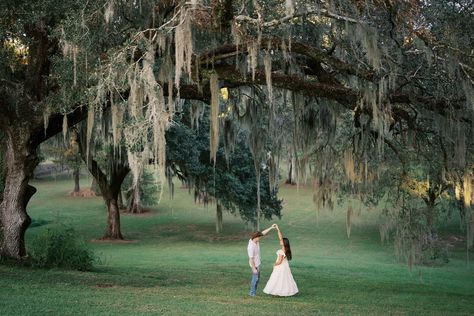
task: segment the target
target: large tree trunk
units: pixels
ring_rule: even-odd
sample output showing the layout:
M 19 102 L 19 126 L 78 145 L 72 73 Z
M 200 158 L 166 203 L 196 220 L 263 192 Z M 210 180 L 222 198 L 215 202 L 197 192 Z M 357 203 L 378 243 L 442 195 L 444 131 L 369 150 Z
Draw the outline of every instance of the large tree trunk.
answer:
M 39 144 L 61 131 L 64 116 L 56 114 L 50 116 L 47 127 L 45 131 L 42 111 L 34 112 L 35 104 L 30 103 L 31 97 L 19 98 L 15 95 L 17 102 L 15 106 L 16 110 L 0 114 L 0 128 L 3 134 L 4 158 L 3 164 L 4 186 L 3 199 L 0 203 L 0 218 L 3 238 L 0 244 L 0 256 L 21 259 L 27 255 L 25 244 L 25 233 L 31 221 L 26 211 L 27 203 L 37 190 L 28 184 L 35 168 L 39 162 L 36 150 Z M 78 107 L 67 117 L 71 126 L 84 118 L 87 112 Z M 0 104 L 1 110 L 8 110 L 8 105 Z
M 48 30 L 54 29 L 54 25 L 47 25 L 43 23 L 25 23 L 24 30 L 28 44 L 28 62 L 26 66 L 26 72 L 20 72 L 25 76 L 18 76 L 20 82 L 12 84 L 6 79 L 0 85 L 0 128 L 5 146 L 4 168 L 5 184 L 3 199 L 0 205 L 0 218 L 3 228 L 3 238 L 0 245 L 0 255 L 20 259 L 26 255 L 24 235 L 31 221 L 26 211 L 26 206 L 37 189 L 27 184 L 38 162 L 36 150 L 41 143 L 62 130 L 64 119 L 64 115 L 60 113 L 51 113 L 46 123 L 44 119 L 45 105 L 44 98 L 49 92 L 57 90 L 54 84 L 45 84 L 50 74 L 51 57 L 56 55 L 58 48 L 57 41 L 51 37 Z M 72 126 L 86 118 L 87 110 L 76 104 L 74 111 L 67 113 L 68 125 Z
M 30 224 L 31 220 L 26 211 L 26 207 L 30 199 L 37 190 L 28 184 L 30 178 L 39 161 L 37 157 L 35 148 L 29 147 L 29 134 L 21 129 L 15 129 L 6 131 L 5 143 L 6 145 L 5 152 L 4 167 L 5 185 L 4 189 L 3 200 L 0 205 L 1 215 L 1 219 L 3 230 L 3 238 L 0 249 L 1 255 L 4 256 L 19 259 L 26 256 L 25 240 L 24 239 L 26 230 Z
M 223 218 L 222 207 L 220 203 L 218 202 L 216 202 L 216 233 L 218 234 L 222 233 L 223 229 Z

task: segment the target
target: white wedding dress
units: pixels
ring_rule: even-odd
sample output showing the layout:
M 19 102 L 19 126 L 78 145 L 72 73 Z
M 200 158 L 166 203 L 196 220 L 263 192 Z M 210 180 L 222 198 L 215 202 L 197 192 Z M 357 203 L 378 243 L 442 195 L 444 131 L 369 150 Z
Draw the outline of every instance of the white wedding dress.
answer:
M 298 288 L 295 282 L 290 269 L 289 264 L 284 252 L 280 248 L 276 253 L 284 256 L 284 258 L 280 265 L 274 266 L 272 273 L 263 291 L 264 293 L 277 296 L 290 296 L 294 295 L 298 292 Z

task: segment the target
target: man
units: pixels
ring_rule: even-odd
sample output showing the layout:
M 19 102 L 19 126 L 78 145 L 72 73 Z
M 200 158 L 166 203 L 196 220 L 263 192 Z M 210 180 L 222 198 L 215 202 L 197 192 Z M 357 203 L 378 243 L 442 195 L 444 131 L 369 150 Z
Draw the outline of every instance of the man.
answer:
M 260 238 L 266 235 L 270 231 L 276 227 L 276 224 L 273 224 L 272 226 L 261 232 L 259 231 L 255 232 L 251 235 L 251 239 L 249 241 L 247 250 L 249 259 L 249 264 L 252 270 L 252 276 L 249 295 L 252 297 L 256 296 L 257 285 L 259 281 L 260 277 L 260 265 L 261 261 L 260 256 L 260 249 L 259 244 Z

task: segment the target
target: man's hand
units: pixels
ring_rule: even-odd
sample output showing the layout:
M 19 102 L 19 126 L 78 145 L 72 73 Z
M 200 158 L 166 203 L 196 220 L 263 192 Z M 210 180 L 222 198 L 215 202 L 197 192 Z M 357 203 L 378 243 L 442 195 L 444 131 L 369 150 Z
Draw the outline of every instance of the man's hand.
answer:
M 273 224 L 273 225 L 266 229 L 262 231 L 262 233 L 264 236 L 268 234 L 268 232 L 270 232 L 273 228 L 274 230 L 274 225 L 276 224 Z
M 253 274 L 257 274 L 258 272 L 258 270 L 257 269 L 252 267 L 252 272 Z
M 278 228 L 277 224 L 273 224 L 271 227 L 274 229 L 277 229 Z

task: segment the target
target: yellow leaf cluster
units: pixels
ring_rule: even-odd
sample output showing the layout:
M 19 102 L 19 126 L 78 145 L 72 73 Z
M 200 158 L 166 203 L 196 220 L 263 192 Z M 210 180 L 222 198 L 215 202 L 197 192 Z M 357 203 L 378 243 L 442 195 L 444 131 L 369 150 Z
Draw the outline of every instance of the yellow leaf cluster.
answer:
M 5 48 L 12 50 L 19 63 L 24 65 L 28 64 L 28 47 L 22 43 L 19 39 L 7 39 L 4 43 Z
M 223 100 L 227 101 L 229 98 L 229 93 L 227 88 L 225 87 L 224 87 L 220 89 L 220 93 Z
M 411 195 L 416 197 L 423 198 L 427 197 L 429 189 L 430 188 L 429 181 L 421 181 L 411 178 L 407 176 L 408 177 L 404 177 L 401 187 L 401 188 L 407 192 Z

